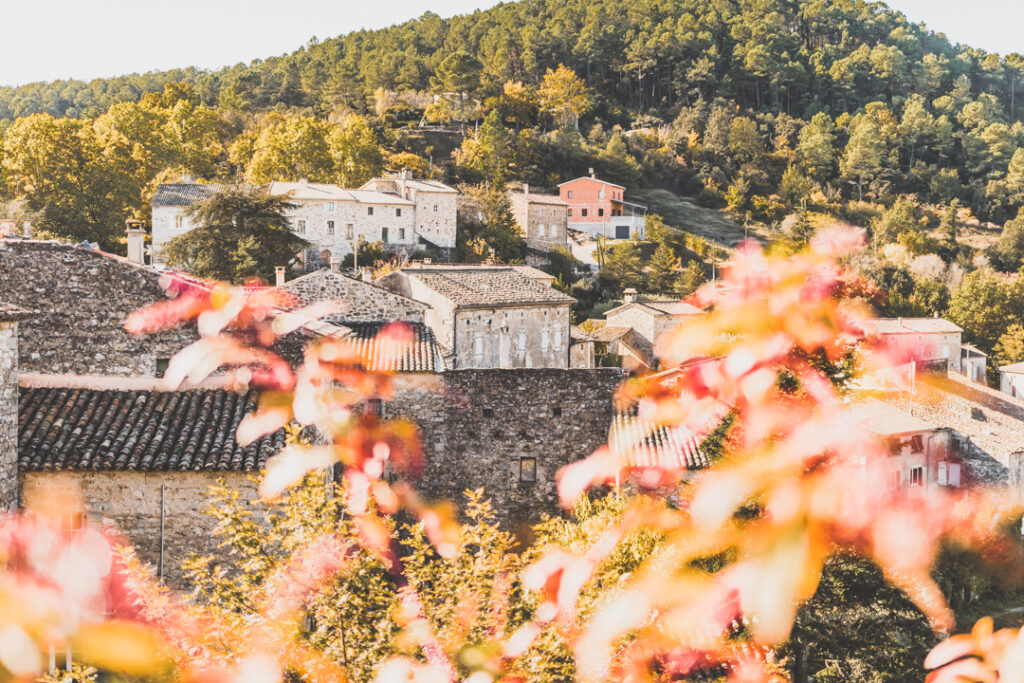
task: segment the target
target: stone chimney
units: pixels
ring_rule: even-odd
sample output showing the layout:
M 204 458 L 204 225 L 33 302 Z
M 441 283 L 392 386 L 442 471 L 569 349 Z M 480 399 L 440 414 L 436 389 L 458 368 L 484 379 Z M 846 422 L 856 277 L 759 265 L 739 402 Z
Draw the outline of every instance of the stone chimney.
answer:
M 330 270 L 334 272 L 340 272 L 341 260 L 339 257 L 330 257 Z
M 10 510 L 16 506 L 18 495 L 18 468 L 17 464 L 18 434 L 18 322 L 29 317 L 28 311 L 0 302 L 0 510 Z
M 408 181 L 411 176 L 409 169 L 403 168 L 398 175 L 398 182 L 400 189 L 400 193 L 402 197 L 408 199 Z
M 524 183 L 522 184 L 523 192 L 524 196 L 527 202 L 529 201 L 529 185 L 528 183 Z
M 637 302 L 638 291 L 634 288 L 630 287 L 631 288 L 626 288 L 623 292 L 623 299 L 625 304 L 629 304 Z
M 368 267 L 362 267 L 361 270 L 361 279 L 365 282 L 372 282 L 372 269 Z
M 130 219 L 126 221 L 127 245 L 127 256 L 130 261 L 141 265 L 145 265 L 145 232 L 141 221 Z
M 286 283 L 286 270 L 287 270 L 285 266 L 275 266 L 275 284 L 278 288 Z
M 590 178 L 595 178 L 595 172 L 593 167 L 589 167 L 591 168 L 588 168 L 588 174 Z

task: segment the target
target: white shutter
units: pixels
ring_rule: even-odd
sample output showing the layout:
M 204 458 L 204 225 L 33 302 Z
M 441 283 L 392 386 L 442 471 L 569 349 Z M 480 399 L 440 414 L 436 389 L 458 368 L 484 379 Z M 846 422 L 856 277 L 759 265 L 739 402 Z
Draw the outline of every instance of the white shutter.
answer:
M 953 487 L 960 487 L 961 483 L 961 465 L 956 463 L 951 463 L 949 466 L 949 485 Z
M 948 463 L 944 461 L 938 463 L 938 486 L 948 486 Z
M 542 351 L 546 353 L 549 347 L 549 332 L 547 327 L 542 328 L 542 339 L 541 341 Z

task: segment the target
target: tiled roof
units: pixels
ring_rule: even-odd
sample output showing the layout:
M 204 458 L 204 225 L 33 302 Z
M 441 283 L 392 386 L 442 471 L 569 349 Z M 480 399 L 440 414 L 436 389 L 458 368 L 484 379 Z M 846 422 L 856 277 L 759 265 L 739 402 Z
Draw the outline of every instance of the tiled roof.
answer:
M 634 301 L 636 302 L 626 303 L 605 312 L 605 316 L 624 310 L 630 307 L 637 307 L 655 316 L 667 315 L 680 316 L 701 314 L 703 311 L 695 306 L 684 301 Z
M 644 419 L 619 413 L 615 416 L 609 434 L 609 446 L 630 468 L 657 467 L 674 470 L 685 470 L 700 469 L 708 466 L 709 460 L 700 447 L 705 438 L 694 434 L 681 434 L 679 429 L 654 424 Z
M 22 320 L 31 316 L 32 314 L 26 310 L 17 306 L 0 301 L 0 322 L 6 322 Z
M 422 179 L 409 179 L 406 181 L 407 187 L 421 191 L 432 192 L 457 193 L 457 190 L 438 181 Z
M 531 204 L 540 204 L 566 207 L 570 204 L 557 195 L 553 195 L 530 192 L 529 194 L 524 193 L 520 190 L 512 190 L 513 196 L 518 199 L 523 198 Z
M 954 333 L 964 331 L 960 327 L 949 321 L 939 318 L 873 318 L 865 321 L 866 331 L 878 334 L 908 334 L 931 333 Z
M 237 427 L 244 416 L 255 409 L 256 393 L 239 394 L 225 389 L 200 389 L 174 392 L 150 390 L 127 391 L 65 387 L 22 387 L 20 391 L 18 456 L 20 468 L 27 470 L 258 471 L 284 444 L 284 430 L 262 438 L 246 447 L 239 446 L 235 438 Z
M 549 274 L 544 271 L 529 265 L 514 265 L 510 266 L 519 273 L 538 281 L 551 281 L 557 278 L 553 275 Z
M 618 340 L 630 332 L 632 328 L 621 326 L 607 326 L 607 325 L 595 330 L 592 335 L 595 342 L 610 342 Z
M 585 342 L 586 341 L 598 341 L 596 337 L 596 331 L 589 331 L 580 326 L 572 325 L 570 329 L 570 337 L 575 341 Z
M 868 431 L 879 436 L 890 436 L 918 432 L 932 431 L 933 427 L 923 420 L 891 406 L 871 399 L 857 408 L 856 414 Z
M 511 267 L 472 267 L 424 267 L 403 269 L 403 273 L 418 280 L 431 289 L 459 306 L 494 306 L 545 303 L 554 305 L 575 303 L 575 299 L 519 273 Z
M 371 371 L 414 372 L 432 373 L 444 371 L 443 350 L 436 340 L 431 329 L 422 323 L 401 323 L 411 330 L 412 336 L 408 343 L 397 349 L 391 344 L 379 342 L 378 335 L 389 323 L 379 322 L 375 323 L 351 323 L 346 325 L 353 333 L 347 338 L 355 341 L 365 369 Z
M 157 189 L 152 202 L 152 206 L 190 206 L 195 203 L 206 199 L 220 191 L 223 187 L 218 184 L 180 183 L 160 184 Z

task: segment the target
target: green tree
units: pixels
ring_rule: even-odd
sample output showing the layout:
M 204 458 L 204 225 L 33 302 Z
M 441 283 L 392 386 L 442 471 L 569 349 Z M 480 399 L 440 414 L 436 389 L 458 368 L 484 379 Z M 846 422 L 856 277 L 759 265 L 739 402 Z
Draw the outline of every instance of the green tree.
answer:
M 690 260 L 682 270 L 675 282 L 675 293 L 682 297 L 687 297 L 694 293 L 698 288 L 708 280 L 705 270 L 697 260 Z
M 966 339 L 975 343 L 984 350 L 992 350 L 995 343 L 1003 333 L 1008 314 L 1006 296 L 999 280 L 991 270 L 980 269 L 967 274 L 958 287 L 954 289 L 951 295 L 947 314 L 949 319 L 964 329 Z
M 846 147 L 844 156 L 840 163 L 840 169 L 843 177 L 856 183 L 859 201 L 863 199 L 863 183 L 876 177 L 882 169 L 884 141 L 875 118 L 867 115 L 857 115 L 851 124 L 849 141 Z
M 749 118 L 741 116 L 733 119 L 729 130 L 728 143 L 729 153 L 741 164 L 756 163 L 765 154 L 764 143 L 761 137 L 756 123 Z
M 427 113 L 436 120 L 457 120 L 464 129 L 464 124 L 471 116 L 475 117 L 476 105 L 474 98 L 481 84 L 481 75 L 483 66 L 479 60 L 467 52 L 460 50 L 450 54 L 441 61 L 430 81 L 432 91 L 438 94 L 440 99 Z
M 592 107 L 592 99 L 584 81 L 571 69 L 561 64 L 555 70 L 547 69 L 538 91 L 538 96 L 541 111 L 551 116 L 557 123 L 560 128 L 572 123 L 577 130 L 579 117 Z
M 285 117 L 275 116 L 262 130 L 252 143 L 252 156 L 246 168 L 246 175 L 252 182 L 261 184 L 276 180 L 289 181 L 304 179 L 314 182 L 330 182 L 334 173 L 334 164 L 329 143 L 330 127 L 326 122 L 312 117 Z
M 632 288 L 642 291 L 646 290 L 645 282 L 644 263 L 641 253 L 641 246 L 632 241 L 617 242 L 609 247 L 599 274 L 603 280 L 609 283 L 612 290 L 619 294 L 625 289 Z
M 504 126 L 496 109 L 492 110 L 485 118 L 476 134 L 464 141 L 458 158 L 461 164 L 474 170 L 489 182 L 495 184 L 503 184 L 508 178 L 513 160 L 512 137 Z
M 812 189 L 810 181 L 799 171 L 798 167 L 794 165 L 790 165 L 783 174 L 779 188 L 779 193 L 782 199 L 790 206 L 797 206 L 809 199 Z
M 659 294 L 669 294 L 673 292 L 674 286 L 680 270 L 680 261 L 668 244 L 661 242 L 656 248 L 648 263 L 647 269 L 647 287 L 649 291 Z
M 365 117 L 353 114 L 346 117 L 342 124 L 331 131 L 328 138 L 328 144 L 333 163 L 334 173 L 337 182 L 346 188 L 357 188 L 382 172 L 384 161 L 376 135 Z
M 819 182 L 823 182 L 831 177 L 836 165 L 835 142 L 835 126 L 831 118 L 823 112 L 818 112 L 799 132 L 796 152 L 798 165 L 810 177 Z
M 291 232 L 286 212 L 295 207 L 284 198 L 241 187 L 229 187 L 188 208 L 188 214 L 197 227 L 171 240 L 164 248 L 164 257 L 168 263 L 199 277 L 221 281 L 240 282 L 253 276 L 272 282 L 276 266 L 290 266 L 295 256 L 309 244 Z
M 993 349 L 993 362 L 996 367 L 1017 363 L 1024 361 L 1024 325 L 1017 322 L 1008 327 L 1004 333 L 999 337 Z

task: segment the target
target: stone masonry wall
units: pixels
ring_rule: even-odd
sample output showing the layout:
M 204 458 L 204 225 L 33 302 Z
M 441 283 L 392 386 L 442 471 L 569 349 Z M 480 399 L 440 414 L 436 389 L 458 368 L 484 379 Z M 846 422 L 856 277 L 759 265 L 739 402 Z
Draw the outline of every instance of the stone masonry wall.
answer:
M 244 472 L 66 472 L 22 472 L 20 479 L 22 500 L 29 499 L 42 486 L 51 486 L 61 491 L 82 496 L 87 514 L 108 527 L 116 528 L 136 549 L 141 559 L 156 567 L 160 557 L 160 528 L 161 484 L 165 484 L 164 499 L 164 577 L 171 586 L 184 587 L 182 562 L 193 554 L 218 554 L 218 538 L 212 534 L 216 519 L 204 513 L 209 496 L 209 488 L 223 478 L 227 486 L 242 491 L 245 498 L 256 498 L 256 485 Z
M 465 489 L 484 488 L 501 519 L 511 528 L 522 528 L 537 522 L 542 514 L 559 512 L 556 473 L 566 464 L 584 458 L 606 442 L 612 418 L 612 395 L 624 376 L 618 369 L 576 370 L 541 369 L 525 370 L 491 370 L 453 370 L 440 376 L 400 377 L 394 398 L 385 408 L 387 417 L 404 416 L 418 423 L 426 460 L 422 476 L 415 483 L 416 488 L 430 498 L 462 501 Z M 536 458 L 536 482 L 521 481 L 521 458 Z
M 34 315 L 20 324 L 19 363 L 23 372 L 154 376 L 158 358 L 168 358 L 197 338 L 195 331 L 189 328 L 144 336 L 131 335 L 123 329 L 125 318 L 133 311 L 166 298 L 158 272 L 133 264 L 122 258 L 62 243 L 42 241 L 0 240 L 0 299 L 29 311 Z
M 511 192 L 510 196 L 513 215 L 526 241 L 527 247 L 542 252 L 549 252 L 555 249 L 566 249 L 567 207 L 563 204 L 556 204 L 533 200 L 520 192 Z
M 8 509 L 16 503 L 17 499 L 16 483 L 17 479 L 18 412 L 18 322 L 0 322 L 0 511 Z
M 300 297 L 307 304 L 330 301 L 342 302 L 344 311 L 330 317 L 331 321 L 348 322 L 374 322 L 400 320 L 407 322 L 424 322 L 425 305 L 377 286 L 328 270 L 321 270 L 286 283 L 282 288 Z
M 455 368 L 567 368 L 569 364 L 568 347 L 570 343 L 571 314 L 569 305 L 536 305 L 511 307 L 460 309 L 455 313 L 454 338 Z

